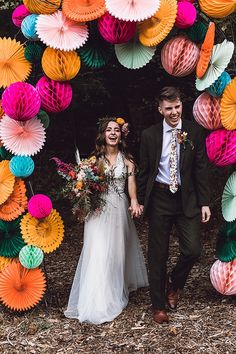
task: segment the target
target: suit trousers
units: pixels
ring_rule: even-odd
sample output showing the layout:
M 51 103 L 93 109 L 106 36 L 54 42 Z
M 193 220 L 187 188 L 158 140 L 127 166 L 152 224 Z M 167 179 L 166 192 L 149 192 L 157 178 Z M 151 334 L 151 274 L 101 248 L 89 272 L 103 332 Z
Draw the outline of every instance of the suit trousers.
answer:
M 198 215 L 191 218 L 185 216 L 183 212 L 181 194 L 180 190 L 173 194 L 167 189 L 161 189 L 156 182 L 151 194 L 149 213 L 149 231 L 148 254 L 149 277 L 151 301 L 154 309 L 164 309 L 166 300 L 166 288 L 167 264 L 169 253 L 169 241 L 172 228 L 174 224 L 178 230 L 179 238 L 179 246 L 180 254 L 177 262 L 170 275 L 174 289 L 183 289 L 189 273 L 194 264 L 201 254 L 201 240 L 200 235 L 201 231 L 200 210 Z

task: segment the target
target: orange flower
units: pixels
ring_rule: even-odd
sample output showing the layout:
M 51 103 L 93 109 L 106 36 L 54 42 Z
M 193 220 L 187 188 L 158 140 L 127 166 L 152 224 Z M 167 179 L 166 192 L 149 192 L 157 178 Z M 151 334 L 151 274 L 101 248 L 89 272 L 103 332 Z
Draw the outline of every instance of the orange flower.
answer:
M 99 180 L 102 181 L 104 180 L 104 177 L 103 176 L 99 176 Z
M 78 181 L 76 185 L 76 188 L 80 190 L 83 188 L 83 182 L 82 181 Z
M 125 122 L 126 121 L 122 118 L 120 117 L 116 119 L 116 123 L 120 125 L 123 125 Z

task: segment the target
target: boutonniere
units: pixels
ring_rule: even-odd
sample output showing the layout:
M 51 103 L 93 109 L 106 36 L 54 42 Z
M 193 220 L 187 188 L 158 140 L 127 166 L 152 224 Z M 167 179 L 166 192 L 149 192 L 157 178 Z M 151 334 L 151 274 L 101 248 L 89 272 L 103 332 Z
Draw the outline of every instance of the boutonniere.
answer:
M 191 140 L 189 139 L 188 138 L 188 133 L 186 132 L 184 132 L 180 130 L 178 130 L 177 133 L 177 142 L 180 144 L 182 144 L 185 150 L 188 143 L 193 151 L 194 147 L 194 146 Z

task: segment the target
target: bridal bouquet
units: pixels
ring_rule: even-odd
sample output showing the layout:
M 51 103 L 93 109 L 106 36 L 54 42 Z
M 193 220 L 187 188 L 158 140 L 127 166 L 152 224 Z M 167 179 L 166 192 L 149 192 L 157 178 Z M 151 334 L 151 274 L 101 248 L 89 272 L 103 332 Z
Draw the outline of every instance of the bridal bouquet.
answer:
M 52 158 L 56 163 L 57 167 L 57 171 L 66 181 L 66 185 L 63 189 L 63 194 L 72 202 L 72 211 L 80 222 L 83 222 L 89 214 L 94 213 L 99 214 L 102 210 L 106 203 L 103 194 L 107 192 L 109 181 L 108 177 L 105 173 L 105 165 L 101 162 L 97 163 L 95 155 L 87 159 L 82 159 L 78 165 L 67 164 L 56 158 Z

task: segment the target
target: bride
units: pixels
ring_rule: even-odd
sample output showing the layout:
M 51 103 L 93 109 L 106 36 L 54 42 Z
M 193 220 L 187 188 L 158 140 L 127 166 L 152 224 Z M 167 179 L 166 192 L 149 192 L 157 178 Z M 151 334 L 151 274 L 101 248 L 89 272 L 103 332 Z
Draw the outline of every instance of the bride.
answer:
M 70 318 L 76 318 L 81 322 L 87 322 L 95 324 L 99 324 L 110 321 L 117 317 L 128 304 L 129 292 L 148 285 L 147 273 L 136 230 L 132 217 L 140 217 L 141 209 L 136 198 L 135 166 L 131 156 L 126 149 L 125 137 L 128 132 L 128 124 L 121 118 L 106 117 L 99 120 L 99 128 L 94 151 L 97 161 L 104 161 L 107 173 L 112 173 L 115 181 L 109 187 L 108 193 L 104 193 L 106 204 L 102 212 L 98 215 L 90 215 L 85 222 L 83 247 L 71 289 L 68 306 L 64 316 Z M 131 203 L 129 208 L 127 197 L 124 192 L 126 180 L 128 184 L 128 191 Z

